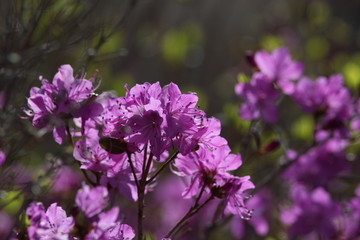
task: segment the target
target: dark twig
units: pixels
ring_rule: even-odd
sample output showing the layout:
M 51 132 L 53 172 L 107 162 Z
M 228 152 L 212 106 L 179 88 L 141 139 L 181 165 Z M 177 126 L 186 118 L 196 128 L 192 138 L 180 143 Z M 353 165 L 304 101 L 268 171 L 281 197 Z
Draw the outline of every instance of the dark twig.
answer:
M 131 170 L 136 184 L 137 188 L 139 188 L 139 184 L 136 174 L 134 166 L 132 161 L 131 160 L 131 154 L 128 152 L 127 151 L 128 161 L 130 165 Z
M 143 228 L 144 208 L 144 204 L 145 194 L 146 182 L 148 174 L 150 170 L 151 165 L 153 160 L 153 155 L 150 151 L 149 157 L 147 160 L 146 165 L 144 160 L 145 169 L 146 170 L 142 172 L 142 175 L 139 183 L 138 192 L 138 240 L 143 240 Z
M 170 238 L 174 239 L 175 234 L 179 232 L 179 230 L 183 228 L 188 220 L 188 219 L 194 215 L 201 209 L 209 202 L 213 199 L 215 198 L 212 195 L 200 205 L 196 202 L 194 204 L 189 210 L 183 217 L 183 218 L 179 220 L 177 224 L 172 228 L 166 236 L 166 238 Z
M 286 162 L 283 163 L 278 166 L 272 173 L 268 175 L 260 182 L 256 184 L 256 187 L 253 192 L 254 193 L 256 192 L 265 186 L 269 184 L 274 181 L 277 177 L 292 165 L 296 162 L 297 162 L 300 157 L 304 154 L 310 150 L 314 147 L 313 143 L 312 145 L 304 149 L 300 152 L 297 155 L 295 159 L 292 160 L 288 159 L 285 155 Z M 316 144 L 318 145 L 318 146 L 326 142 L 330 138 L 327 138 L 322 141 Z
M 120 20 L 119 18 L 119 20 L 111 30 L 106 34 L 103 32 L 99 38 L 98 42 L 97 42 L 93 48 L 95 51 L 96 53 L 100 48 L 116 31 L 120 26 L 124 24 L 132 11 L 136 5 L 137 4 L 137 0 L 130 0 L 130 1 L 124 14 Z M 86 64 L 90 62 L 94 56 L 93 55 L 89 55 L 86 61 Z
M 176 158 L 179 152 L 180 151 L 176 151 L 166 162 L 162 165 L 150 179 L 146 181 L 146 184 L 148 184 L 152 183 L 161 172 Z
M 68 140 L 71 146 L 74 148 L 74 144 L 73 140 L 69 126 L 68 122 L 67 124 L 66 122 L 65 127 L 68 138 Z M 88 183 L 89 183 L 93 186 L 94 186 L 98 185 L 88 176 L 87 172 L 83 169 L 81 169 L 81 171 L 83 174 Z M 80 163 L 79 164 L 80 166 Z

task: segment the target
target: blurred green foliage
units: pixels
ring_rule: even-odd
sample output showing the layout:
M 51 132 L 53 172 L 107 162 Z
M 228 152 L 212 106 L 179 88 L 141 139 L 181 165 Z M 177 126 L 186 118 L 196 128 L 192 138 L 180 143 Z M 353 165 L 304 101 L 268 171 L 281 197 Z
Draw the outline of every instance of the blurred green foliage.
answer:
M 308 140 L 312 140 L 311 139 L 314 133 L 314 129 L 315 125 L 314 124 L 314 120 L 312 116 L 310 115 L 304 115 L 302 116 L 292 124 L 291 132 L 294 137 L 304 141 Z
M 268 51 L 272 51 L 277 48 L 284 45 L 284 43 L 280 36 L 272 35 L 266 35 L 261 39 L 260 43 L 260 47 Z
M 113 33 L 107 40 L 106 40 L 104 44 L 102 44 L 97 53 L 98 54 L 103 54 L 115 52 L 120 50 L 124 45 L 124 37 L 122 32 L 120 31 Z M 99 38 L 103 37 L 102 36 L 102 34 L 100 33 L 94 38 L 93 42 L 94 46 L 98 41 L 99 43 Z M 90 52 L 92 49 L 93 48 L 89 48 Z
M 236 104 L 228 103 L 224 105 L 224 110 L 223 110 L 229 125 L 238 130 L 239 131 L 245 131 L 249 128 L 250 124 L 250 121 L 242 120 L 244 119 L 239 118 L 239 106 Z
M 345 62 L 342 69 L 342 73 L 344 74 L 345 80 L 346 85 L 352 90 L 355 91 L 359 90 L 360 82 L 360 55 L 358 52 L 357 54 L 353 56 L 353 57 Z
M 239 73 L 237 77 L 237 82 L 241 83 L 245 83 L 250 81 L 250 77 L 243 73 Z
M 192 46 L 201 44 L 203 40 L 203 35 L 201 27 L 195 23 L 188 23 L 183 26 L 177 29 L 172 29 L 166 32 L 163 37 L 161 44 L 161 50 L 164 60 L 172 64 L 179 64 L 184 62 L 190 51 Z
M 4 211 L 9 212 L 7 213 L 13 214 L 15 215 L 21 208 L 21 206 L 24 200 L 24 197 L 25 193 L 20 190 L 15 190 L 11 191 L 2 191 L 0 198 L 0 205 L 3 206 Z
M 331 9 L 327 2 L 322 0 L 317 0 L 319 1 L 313 1 L 309 4 L 308 9 L 308 13 L 309 23 L 313 25 L 315 27 L 320 27 L 329 23 L 329 19 L 331 16 Z
M 321 36 L 311 36 L 307 41 L 305 46 L 306 52 L 306 54 L 309 60 L 320 60 L 324 58 L 328 54 L 329 50 L 329 43 L 328 41 L 325 37 Z

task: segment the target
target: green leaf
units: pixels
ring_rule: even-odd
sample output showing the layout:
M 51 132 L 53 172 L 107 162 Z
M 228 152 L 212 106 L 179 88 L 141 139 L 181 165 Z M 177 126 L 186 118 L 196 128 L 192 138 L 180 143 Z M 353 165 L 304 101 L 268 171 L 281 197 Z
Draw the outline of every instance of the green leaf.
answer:
M 100 139 L 100 145 L 103 149 L 112 154 L 119 154 L 123 153 L 127 151 L 127 144 L 125 141 L 111 138 L 107 138 L 105 137 Z
M 0 201 L 0 205 L 4 205 L 6 206 L 2 209 L 5 211 L 11 214 L 16 214 L 17 212 L 20 208 L 24 200 L 24 194 L 20 191 L 19 191 L 13 190 L 15 191 L 10 191 L 6 192 L 1 196 Z

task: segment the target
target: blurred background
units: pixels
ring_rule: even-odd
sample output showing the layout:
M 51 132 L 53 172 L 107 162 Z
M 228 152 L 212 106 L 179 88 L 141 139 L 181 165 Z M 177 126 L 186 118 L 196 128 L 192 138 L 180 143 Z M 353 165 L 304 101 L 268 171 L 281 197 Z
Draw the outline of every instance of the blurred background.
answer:
M 235 97 L 234 88 L 235 83 L 251 73 L 251 69 L 246 60 L 246 54 L 262 49 L 272 50 L 280 46 L 287 46 L 295 59 L 304 62 L 306 75 L 314 77 L 339 72 L 344 74 L 346 84 L 357 97 L 360 84 L 360 1 L 354 0 L 341 1 L 333 0 L 252 0 L 156 0 L 86 0 L 1 0 L 0 6 L 0 147 L 7 156 L 2 172 L 0 187 L 0 201 L 4 214 L 15 215 L 23 210 L 31 200 L 44 198 L 49 192 L 51 180 L 57 165 L 73 165 L 71 150 L 66 151 L 54 143 L 50 134 L 35 130 L 29 121 L 20 119 L 31 86 L 40 86 L 38 79 L 41 74 L 50 81 L 61 64 L 71 64 L 78 74 L 85 72 L 89 78 L 97 69 L 102 80 L 98 92 L 106 90 L 116 91 L 120 97 L 125 91 L 123 85 L 158 81 L 163 85 L 173 82 L 179 85 L 183 92 L 196 92 L 200 99 L 200 108 L 206 111 L 208 116 L 214 116 L 220 119 L 223 125 L 222 136 L 228 139 L 235 152 L 241 152 L 245 163 L 241 173 L 252 175 L 255 182 L 260 181 L 266 174 L 279 154 L 275 153 L 260 163 L 261 154 L 255 155 L 253 149 L 275 139 L 271 131 L 262 139 L 256 139 L 255 143 L 247 143 L 249 122 L 241 121 L 238 115 L 239 100 Z M 286 136 L 296 146 L 306 142 L 312 134 L 313 121 L 307 116 L 299 116 L 296 109 L 292 119 L 284 119 L 278 124 L 286 130 Z M 6 230 L 0 228 L 0 236 L 8 236 Z M 12 218 L 9 224 L 16 224 L 19 219 Z M 64 197 L 72 198 L 70 193 Z M 228 233 L 230 239 L 235 237 Z

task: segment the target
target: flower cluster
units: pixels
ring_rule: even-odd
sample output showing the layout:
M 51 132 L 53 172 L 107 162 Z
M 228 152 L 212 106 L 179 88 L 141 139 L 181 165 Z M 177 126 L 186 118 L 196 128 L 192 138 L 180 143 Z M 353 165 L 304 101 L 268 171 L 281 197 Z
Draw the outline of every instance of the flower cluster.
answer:
M 295 84 L 294 80 L 296 80 L 302 75 L 303 67 L 301 63 L 292 61 L 287 49 L 285 48 L 280 48 L 275 50 L 271 55 L 265 51 L 259 51 L 254 56 L 254 62 L 256 66 L 260 71 L 255 73 L 252 77 L 249 83 L 238 83 L 235 88 L 236 94 L 245 101 L 240 110 L 240 116 L 247 120 L 254 120 L 262 118 L 269 123 L 276 123 L 278 116 L 276 102 L 279 99 L 278 88 L 285 94 L 293 94 L 295 90 Z
M 62 144 L 66 136 L 74 148 L 73 157 L 77 160 L 89 183 L 97 187 L 92 189 L 85 185 L 76 195 L 76 204 L 83 214 L 91 223 L 91 230 L 85 239 L 99 239 L 125 229 L 124 225 L 119 223 L 113 225 L 118 215 L 117 207 L 102 213 L 107 201 L 108 195 L 107 188 L 116 189 L 130 200 L 139 202 L 138 238 L 142 240 L 142 210 L 144 206 L 144 195 L 155 187 L 158 176 L 167 166 L 173 166 L 172 171 L 190 182 L 183 194 L 184 198 L 195 198 L 194 206 L 190 208 L 187 218 L 192 216 L 210 201 L 216 198 L 223 200 L 225 204 L 224 213 L 237 215 L 244 219 L 250 219 L 251 212 L 244 203 L 248 197 L 247 190 L 254 188 L 249 176 L 242 177 L 234 176 L 230 172 L 239 168 L 242 164 L 240 154 L 232 154 L 227 142 L 220 134 L 221 126 L 219 119 L 206 117 L 205 112 L 197 108 L 198 96 L 194 93 L 182 93 L 176 84 L 171 83 L 163 87 L 158 83 L 137 84 L 131 88 L 126 85 L 126 94 L 122 97 L 118 97 L 108 91 L 98 95 L 94 94 L 93 80 L 79 79 L 74 78 L 72 69 L 68 64 L 60 67 L 51 84 L 42 78 L 42 87 L 32 88 L 25 113 L 31 118 L 35 127 L 40 128 L 53 129 L 55 141 Z M 40 227 L 35 222 L 30 225 L 35 233 L 41 235 Z M 173 237 L 182 225 L 176 225 L 166 237 Z M 68 224 L 66 230 L 61 233 L 66 235 L 74 225 Z
M 133 230 L 129 225 L 121 223 L 117 221 L 119 214 L 119 207 L 114 207 L 107 211 L 103 209 L 107 206 L 108 192 L 106 188 L 100 186 L 92 189 L 89 186 L 85 185 L 79 190 L 76 196 L 76 204 L 86 218 L 89 227 L 84 227 L 84 229 L 92 229 L 83 238 L 87 240 L 102 240 L 117 239 L 130 240 L 134 238 L 135 234 Z M 76 216 L 71 217 L 67 217 L 65 211 L 55 203 L 51 204 L 46 211 L 42 203 L 32 203 L 28 208 L 26 213 L 30 220 L 30 226 L 28 229 L 28 235 L 31 240 L 43 240 L 47 239 L 62 240 L 67 240 L 74 239 L 71 233 L 75 230 L 82 232 L 84 230 L 78 229 L 80 224 L 75 224 Z
M 44 77 L 39 77 L 42 84 L 41 88 L 35 87 L 31 88 L 28 100 L 28 108 L 24 109 L 24 111 L 28 116 L 32 118 L 32 122 L 33 126 L 40 129 L 45 128 L 53 131 L 55 141 L 60 144 L 64 141 L 67 133 L 65 127 L 72 118 L 82 118 L 84 121 L 89 118 L 98 114 L 98 112 L 102 110 L 100 104 L 92 104 L 90 100 L 94 92 L 93 79 L 89 80 L 82 78 L 75 78 L 73 75 L 73 68 L 69 65 L 62 65 L 59 69 L 58 73 L 54 76 L 52 83 L 49 83 Z
M 293 185 L 293 188 L 291 192 L 291 196 L 295 203 L 295 205 L 287 209 L 283 210 L 280 217 L 282 222 L 290 226 L 289 233 L 289 237 L 291 237 L 308 234 L 315 230 L 318 230 L 320 235 L 325 237 L 327 239 L 331 239 L 335 235 L 336 231 L 332 221 L 333 218 L 339 214 L 340 210 L 339 206 L 331 200 L 331 198 L 325 190 L 321 188 L 317 188 L 309 192 L 302 186 Z
M 190 183 L 183 193 L 184 198 L 188 198 L 196 195 L 200 192 L 206 190 L 211 192 L 215 196 L 221 198 L 225 198 L 225 211 L 240 216 L 241 218 L 250 219 L 251 211 L 246 208 L 244 202 L 244 191 L 255 187 L 249 180 L 249 177 L 237 177 L 228 173 L 228 171 L 234 170 L 240 167 L 242 163 L 241 158 L 239 154 L 231 154 L 229 147 L 225 145 L 210 152 L 202 148 L 195 152 L 191 153 L 186 156 L 181 155 L 175 160 L 175 165 L 179 171 L 178 175 L 185 175 L 191 177 Z
M 326 239 L 356 239 L 360 236 L 359 187 L 345 181 L 355 179 L 352 160 L 356 157 L 349 149 L 355 145 L 360 127 L 360 101 L 352 96 L 340 74 L 312 79 L 303 75 L 303 65 L 292 59 L 287 49 L 282 47 L 271 52 L 259 51 L 250 59 L 254 66 L 254 72 L 249 81 L 238 83 L 235 87 L 235 92 L 243 101 L 238 114 L 244 119 L 252 121 L 248 136 L 254 134 L 258 145 L 254 156 L 266 157 L 277 149 L 281 149 L 279 165 L 255 191 L 255 196 L 250 199 L 249 190 L 256 188 L 248 176 L 236 176 L 243 160 L 240 155 L 232 152 L 226 139 L 220 136 L 221 121 L 213 117 L 207 117 L 205 112 L 197 107 L 198 98 L 195 93 L 182 93 L 176 84 L 172 83 L 162 87 L 159 82 L 138 84 L 132 87 L 125 85 L 126 94 L 119 98 L 111 92 L 95 93 L 94 79 L 75 78 L 69 65 L 61 66 L 51 84 L 41 77 L 42 87 L 32 87 L 25 112 L 35 127 L 53 131 L 55 141 L 60 144 L 66 139 L 73 148 L 72 155 L 89 185 L 84 184 L 75 197 L 75 206 L 68 217 L 63 209 L 53 202 L 47 210 L 41 203 L 32 203 L 26 211 L 31 223 L 26 232 L 30 239 L 133 239 L 136 233 L 130 226 L 119 221 L 119 207 L 113 206 L 119 193 L 128 199 L 137 202 L 137 215 L 126 208 L 122 213 L 131 224 L 137 222 L 137 239 L 144 240 L 145 207 L 153 203 L 159 213 L 170 211 L 166 217 L 148 216 L 151 222 L 164 223 L 147 231 L 160 239 L 169 240 L 177 237 L 194 238 L 184 229 L 189 223 L 210 230 L 218 225 L 218 218 L 230 220 L 232 234 L 238 238 L 251 236 L 244 231 L 247 225 L 258 235 L 265 236 L 274 225 L 284 226 L 289 238 L 315 239 L 319 237 Z M 292 104 L 296 107 L 290 110 L 310 116 L 315 126 L 306 144 L 300 140 L 286 139 L 287 127 L 283 128 L 278 107 Z M 79 181 L 62 177 L 54 182 L 54 191 L 59 193 L 78 186 Z M 288 196 L 285 200 L 278 201 L 269 188 L 261 188 L 279 179 L 282 181 L 278 190 L 279 196 Z M 260 131 L 278 137 L 262 147 Z M 355 190 L 354 197 L 339 198 L 337 194 L 345 187 L 348 192 Z M 159 177 L 170 166 L 166 179 Z M 73 174 L 70 168 L 64 167 L 69 177 Z M 67 187 L 58 186 L 62 182 L 69 183 Z M 158 184 L 159 179 L 167 182 Z
M 282 119 L 278 119 L 278 108 L 284 98 L 291 99 L 299 110 L 311 115 L 315 125 L 313 130 L 312 143 L 305 151 L 295 151 L 285 148 L 286 162 L 281 168 L 280 177 L 286 180 L 291 190 L 288 195 L 293 205 L 281 208 L 280 219 L 283 224 L 288 226 L 288 237 L 303 236 L 307 239 L 317 238 L 320 236 L 325 239 L 350 239 L 359 235 L 352 229 L 359 224 L 359 219 L 353 214 L 346 213 L 348 209 L 356 209 L 356 199 L 341 202 L 333 200 L 331 196 L 331 190 L 341 176 L 351 177 L 350 165 L 348 160 L 347 149 L 352 143 L 353 139 L 351 130 L 359 130 L 359 101 L 354 99 L 344 84 L 343 77 L 339 74 L 328 77 L 319 77 L 314 80 L 302 75 L 302 64 L 292 60 L 286 48 L 281 47 L 270 53 L 262 51 L 255 53 L 252 60 L 256 70 L 249 82 L 238 83 L 235 87 L 235 92 L 244 101 L 239 111 L 240 116 L 246 120 L 263 120 L 267 124 L 276 124 Z M 344 228 L 342 224 L 350 219 L 354 220 L 349 226 Z
M 67 217 L 65 211 L 61 207 L 57 206 L 57 203 L 53 203 L 46 211 L 42 203 L 32 203 L 27 209 L 26 213 L 30 220 L 30 226 L 28 229 L 28 235 L 31 240 L 44 239 L 69 239 L 69 234 L 71 230 L 74 226 L 74 219 L 71 217 Z
M 265 236 L 269 232 L 270 228 L 270 224 L 268 221 L 268 219 L 271 214 L 272 207 L 275 203 L 272 196 L 271 192 L 267 189 L 263 188 L 258 192 L 251 198 L 247 202 L 247 206 L 252 209 L 254 209 L 252 216 L 250 220 L 245 222 L 241 218 L 236 216 L 232 219 L 230 227 L 232 233 L 236 239 L 241 239 L 245 237 L 246 233 L 245 223 L 249 223 L 249 225 L 253 228 L 257 235 L 261 236 Z
M 315 239 L 319 236 L 326 239 L 358 239 L 360 234 L 359 230 L 360 222 L 359 209 L 360 197 L 359 192 L 360 186 L 356 188 L 354 197 L 346 201 L 339 202 L 334 199 L 328 191 L 321 187 L 309 191 L 303 185 L 294 184 L 291 193 L 291 198 L 295 204 L 282 210 L 280 217 L 280 219 L 284 224 L 289 225 L 288 236 L 304 236 L 308 239 Z
M 198 99 L 196 95 L 192 93 L 182 94 L 177 86 L 172 83 L 163 88 L 157 83 L 154 84 L 146 83 L 140 85 L 138 84 L 130 89 L 126 86 L 127 90 L 125 97 L 108 100 L 103 104 L 104 110 L 98 121 L 104 127 L 102 135 L 115 139 L 120 139 L 126 143 L 126 150 L 131 151 L 138 150 L 147 145 L 154 156 L 159 159 L 160 155 L 166 151 L 175 148 L 184 155 L 195 149 L 200 143 L 217 146 L 224 144 L 225 140 L 217 140 L 215 135 L 219 133 L 219 129 L 212 129 L 211 122 L 206 120 L 204 112 L 196 107 Z M 205 130 L 216 131 L 212 134 Z
M 316 145 L 300 156 L 296 159 L 288 169 L 284 172 L 283 177 L 288 180 L 295 182 L 301 183 L 313 188 L 320 186 L 326 186 L 329 182 L 337 177 L 341 173 L 348 169 L 348 165 L 346 160 L 346 156 L 344 150 L 347 145 L 347 142 L 334 138 L 336 139 L 331 139 L 321 144 Z

